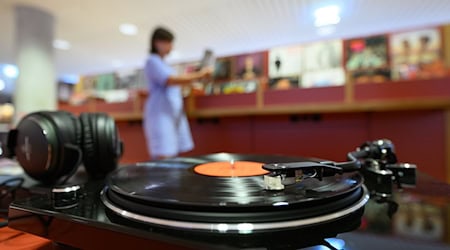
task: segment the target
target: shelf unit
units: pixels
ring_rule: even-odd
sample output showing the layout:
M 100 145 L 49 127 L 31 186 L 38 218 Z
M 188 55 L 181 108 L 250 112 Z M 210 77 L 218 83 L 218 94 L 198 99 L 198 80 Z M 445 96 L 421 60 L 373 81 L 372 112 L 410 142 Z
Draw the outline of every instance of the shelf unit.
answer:
M 265 90 L 261 88 L 254 93 L 204 96 L 192 95 L 185 99 L 186 110 L 191 122 L 191 128 L 198 147 L 190 154 L 201 154 L 219 151 L 229 151 L 247 153 L 272 153 L 269 146 L 265 147 L 260 137 L 266 137 L 268 141 L 285 139 L 293 144 L 289 137 L 308 138 L 311 147 L 298 148 L 315 156 L 333 158 L 343 154 L 349 148 L 335 149 L 336 153 L 331 152 L 322 154 L 310 149 L 315 147 L 318 151 L 325 142 L 321 137 L 325 128 L 335 134 L 336 140 L 348 140 L 354 147 L 363 140 L 370 140 L 372 136 L 391 136 L 401 141 L 399 149 L 404 159 L 411 155 L 413 160 L 423 165 L 434 165 L 425 169 L 425 173 L 432 175 L 443 181 L 450 182 L 450 135 L 450 77 L 443 78 L 363 84 L 348 83 L 343 86 L 304 89 L 276 90 Z M 80 106 L 60 105 L 60 109 L 75 113 L 88 112 L 106 112 L 113 116 L 119 125 L 119 131 L 124 138 L 126 147 L 134 149 L 125 153 L 123 161 L 129 163 L 148 159 L 141 125 L 142 115 L 142 107 L 147 95 L 141 94 L 123 103 L 107 104 L 97 99 L 92 99 Z M 226 134 L 221 145 L 208 143 L 209 137 Z M 248 142 L 245 147 L 229 140 L 237 140 L 244 136 Z M 354 139 L 350 139 L 352 131 L 346 128 L 353 126 L 358 135 Z M 293 154 L 298 152 L 286 146 L 285 152 Z M 280 129 L 291 131 L 290 135 L 276 130 Z M 312 117 L 316 117 L 320 121 L 308 121 Z M 315 136 L 319 142 L 312 142 Z M 333 148 L 325 146 L 330 152 Z M 433 146 L 436 150 L 427 150 Z

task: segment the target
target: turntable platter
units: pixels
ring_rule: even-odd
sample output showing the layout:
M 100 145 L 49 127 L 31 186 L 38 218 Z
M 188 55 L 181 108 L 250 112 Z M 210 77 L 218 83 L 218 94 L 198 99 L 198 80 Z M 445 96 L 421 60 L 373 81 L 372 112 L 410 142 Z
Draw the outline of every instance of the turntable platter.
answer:
M 219 177 L 196 173 L 195 167 L 204 164 L 218 162 L 239 162 L 247 164 L 253 168 L 258 163 L 312 161 L 307 158 L 290 158 L 274 156 L 223 154 L 215 154 L 192 158 L 177 158 L 161 161 L 142 163 L 117 169 L 107 178 L 107 184 L 101 195 L 103 203 L 116 215 L 138 222 L 172 228 L 178 228 L 203 231 L 222 231 L 223 224 L 227 226 L 227 232 L 243 233 L 239 227 L 243 224 L 252 226 L 252 231 L 264 231 L 305 226 L 332 221 L 346 216 L 362 209 L 368 198 L 367 190 L 362 186 L 362 177 L 357 173 L 348 173 L 341 175 L 324 178 L 320 181 L 314 178 L 306 179 L 298 183 L 290 185 L 281 191 L 265 190 L 263 176 Z
M 345 175 L 341 177 L 330 177 L 320 181 L 313 178 L 304 180 L 296 185 L 289 186 L 281 192 L 264 190 L 264 181 L 262 176 L 226 177 L 215 177 L 199 174 L 194 171 L 195 167 L 208 163 L 223 162 L 223 160 L 234 159 L 241 162 L 244 169 L 246 164 L 252 169 L 257 162 L 273 162 L 278 160 L 289 161 L 305 161 L 310 159 L 300 158 L 271 158 L 256 156 L 248 156 L 229 154 L 219 154 L 198 159 L 194 162 L 188 158 L 179 158 L 168 161 L 152 162 L 125 167 L 120 169 L 110 176 L 108 186 L 115 192 L 133 199 L 142 201 L 149 205 L 164 206 L 173 206 L 177 207 L 184 206 L 236 208 L 243 207 L 271 207 L 282 204 L 287 204 L 291 205 L 334 197 L 347 193 L 359 187 L 362 183 L 361 176 L 357 174 Z M 241 161 L 244 157 L 246 161 Z

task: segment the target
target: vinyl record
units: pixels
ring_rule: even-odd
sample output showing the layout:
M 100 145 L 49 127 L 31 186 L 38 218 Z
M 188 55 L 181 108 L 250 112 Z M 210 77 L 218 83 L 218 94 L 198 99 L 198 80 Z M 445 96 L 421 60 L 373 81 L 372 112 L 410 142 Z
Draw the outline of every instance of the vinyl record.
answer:
M 227 225 L 227 231 L 243 231 L 237 227 L 243 223 L 251 223 L 252 232 L 257 228 L 265 230 L 283 227 L 294 227 L 305 224 L 321 223 L 325 220 L 331 220 L 336 217 L 344 216 L 361 208 L 368 198 L 366 192 L 362 186 L 362 177 L 357 173 L 351 173 L 325 178 L 321 181 L 314 178 L 307 179 L 289 186 L 280 191 L 264 190 L 264 183 L 263 172 L 254 167 L 265 163 L 303 161 L 317 161 L 317 159 L 299 158 L 290 158 L 278 156 L 250 155 L 228 154 L 222 153 L 190 158 L 178 158 L 162 161 L 142 163 L 117 169 L 108 177 L 106 187 L 102 195 L 102 199 L 105 205 L 115 213 L 133 220 L 157 224 L 167 227 L 189 228 L 193 230 L 221 230 L 220 225 Z M 218 165 L 209 163 L 222 163 L 230 168 L 230 176 L 213 176 L 209 173 L 205 174 L 195 167 L 202 166 L 206 169 L 210 166 L 214 167 Z M 248 171 L 240 171 L 247 166 L 251 166 L 252 171 L 256 171 L 254 176 L 248 175 Z

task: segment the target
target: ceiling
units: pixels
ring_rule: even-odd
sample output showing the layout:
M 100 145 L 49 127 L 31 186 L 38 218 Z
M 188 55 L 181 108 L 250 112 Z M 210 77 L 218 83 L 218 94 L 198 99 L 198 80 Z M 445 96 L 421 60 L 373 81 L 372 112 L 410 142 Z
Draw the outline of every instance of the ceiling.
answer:
M 275 46 L 315 41 L 330 38 L 347 38 L 450 23 L 450 1 L 446 0 L 273 0 L 167 0 L 160 1 L 140 0 L 70 0 L 0 0 L 0 63 L 14 63 L 14 6 L 18 4 L 34 6 L 52 13 L 56 18 L 55 38 L 67 40 L 72 44 L 71 50 L 55 50 L 57 75 L 72 74 L 91 74 L 141 68 L 148 50 L 148 38 L 151 31 L 156 25 L 163 25 L 171 29 L 176 34 L 175 47 L 170 59 L 173 62 L 191 61 L 201 57 L 204 48 L 212 48 L 218 56 L 230 55 L 267 49 Z M 341 21 L 334 29 L 334 34 L 320 35 L 314 24 L 313 10 L 328 4 L 338 4 L 341 9 Z M 140 32 L 135 36 L 124 36 L 119 32 L 118 25 L 125 22 L 136 24 Z

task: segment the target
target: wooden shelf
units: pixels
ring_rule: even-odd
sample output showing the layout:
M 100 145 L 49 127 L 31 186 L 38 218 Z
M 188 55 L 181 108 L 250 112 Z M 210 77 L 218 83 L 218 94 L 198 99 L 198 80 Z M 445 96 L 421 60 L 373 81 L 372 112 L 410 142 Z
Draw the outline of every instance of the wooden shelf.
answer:
M 446 110 L 450 109 L 450 77 L 421 80 L 392 82 L 357 85 L 350 83 L 344 86 L 304 89 L 295 89 L 278 91 L 274 90 L 259 90 L 253 93 L 243 94 L 200 96 L 188 96 L 185 101 L 187 115 L 192 118 L 255 116 L 291 114 L 303 114 L 376 112 L 410 110 L 426 110 L 435 109 Z M 135 100 L 131 100 L 125 103 L 115 104 L 109 104 L 92 101 L 88 103 L 83 107 L 63 108 L 78 113 L 83 111 L 94 112 L 107 112 L 118 121 L 142 121 L 142 105 L 145 101 L 146 96 L 140 96 Z M 361 91 L 367 91 L 369 94 L 361 95 Z M 345 91 L 349 88 L 357 89 L 355 91 Z M 353 94 L 351 97 L 346 95 Z
M 269 115 L 303 113 L 301 114 L 330 113 L 368 112 L 396 111 L 407 110 L 445 109 L 450 108 L 450 98 L 441 98 L 439 99 L 411 99 L 388 101 L 369 101 L 354 103 L 344 103 L 340 102 L 334 103 L 311 103 L 295 105 L 275 105 L 265 106 L 261 108 L 247 107 L 221 108 L 213 108 L 197 110 L 192 110 L 187 114 L 191 117 L 199 118 L 231 116 Z

